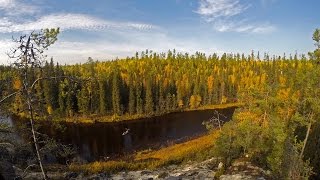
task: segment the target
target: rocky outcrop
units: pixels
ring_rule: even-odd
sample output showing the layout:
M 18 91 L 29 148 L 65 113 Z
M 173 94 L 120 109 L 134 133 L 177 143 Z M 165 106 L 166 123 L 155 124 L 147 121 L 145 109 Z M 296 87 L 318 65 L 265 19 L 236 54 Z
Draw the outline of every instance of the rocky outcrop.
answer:
M 69 172 L 48 172 L 47 176 L 51 179 L 75 179 L 94 180 L 105 179 L 116 180 L 131 179 L 150 180 L 154 179 L 177 180 L 183 179 L 190 180 L 214 179 L 229 180 L 266 180 L 271 178 L 268 178 L 269 172 L 255 166 L 248 162 L 238 162 L 234 163 L 231 167 L 227 168 L 221 176 L 217 178 L 217 172 L 219 172 L 223 166 L 217 158 L 213 158 L 199 163 L 191 162 L 181 166 L 172 165 L 154 170 L 125 171 L 114 174 L 102 173 L 90 175 L 84 175 L 83 173 Z M 32 172 L 23 178 L 26 179 L 41 179 L 41 173 Z
M 249 162 L 243 161 L 237 161 L 239 162 L 234 162 L 231 167 L 228 168 L 224 174 L 225 175 L 221 175 L 220 178 L 222 180 L 263 180 L 270 179 L 270 171 L 266 171 L 263 169 L 253 165 Z
M 110 174 L 102 173 L 89 176 L 86 177 L 80 174 L 77 175 L 77 177 L 73 176 L 73 178 L 78 179 L 110 179 L 114 180 L 133 179 L 150 180 L 154 179 L 177 180 L 184 179 L 188 180 L 209 179 L 237 180 L 261 180 L 268 179 L 268 173 L 262 169 L 258 167 L 254 166 L 250 163 L 246 162 L 239 162 L 235 163 L 224 172 L 226 173 L 218 178 L 217 179 L 216 174 L 219 164 L 221 165 L 216 157 L 203 162 L 197 163 L 191 162 L 185 165 L 181 166 L 173 165 L 155 170 L 151 171 L 150 170 L 132 171 L 125 171 L 114 174 Z
M 178 180 L 181 179 L 213 179 L 215 175 L 215 171 L 211 168 L 217 163 L 216 159 L 209 159 L 209 160 L 199 163 L 192 163 L 182 166 L 173 165 L 155 170 L 152 171 L 148 170 L 135 171 L 121 172 L 116 174 L 108 175 L 103 173 L 101 174 L 93 175 L 89 177 L 86 177 L 86 179 L 110 179 L 114 180 L 133 179 L 149 180 L 154 179 Z

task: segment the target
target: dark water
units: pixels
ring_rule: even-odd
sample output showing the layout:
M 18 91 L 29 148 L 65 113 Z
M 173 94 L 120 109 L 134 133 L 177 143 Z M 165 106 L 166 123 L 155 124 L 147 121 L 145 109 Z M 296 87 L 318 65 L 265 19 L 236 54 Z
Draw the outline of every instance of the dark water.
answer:
M 43 126 L 42 130 L 59 141 L 64 144 L 69 144 L 76 148 L 81 158 L 85 159 L 89 161 L 106 158 L 107 157 L 118 156 L 135 151 L 163 146 L 172 143 L 181 142 L 198 135 L 205 134 L 207 131 L 206 127 L 202 123 L 202 122 L 211 118 L 214 114 L 214 110 L 204 110 L 202 111 L 195 111 L 172 113 L 157 117 L 111 123 L 80 124 L 68 123 L 64 123 L 65 127 L 63 131 L 54 129 L 50 126 Z M 227 116 L 220 118 L 225 121 L 230 120 L 234 112 L 234 108 L 230 108 L 226 109 L 218 110 L 221 114 Z

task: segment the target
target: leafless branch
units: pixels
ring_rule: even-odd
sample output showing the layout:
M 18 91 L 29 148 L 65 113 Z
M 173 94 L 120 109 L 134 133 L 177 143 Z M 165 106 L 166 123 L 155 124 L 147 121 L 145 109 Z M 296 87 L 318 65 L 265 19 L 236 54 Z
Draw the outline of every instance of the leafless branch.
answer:
M 0 103 L 4 102 L 5 100 L 21 92 L 21 90 L 17 91 L 6 96 L 2 99 L 1 98 Z
M 33 164 L 30 165 L 28 165 L 25 169 L 22 175 L 22 179 L 23 178 L 27 175 L 27 170 L 32 167 L 37 166 L 39 165 Z
M 6 142 L 4 143 L 0 143 L 0 146 L 9 146 L 13 147 L 15 146 L 11 143 Z
M 34 81 L 30 87 L 32 88 L 30 89 L 33 89 L 36 83 L 39 81 L 47 79 L 55 79 L 66 78 L 70 78 L 70 76 L 55 76 L 53 77 L 42 77 L 38 78 Z

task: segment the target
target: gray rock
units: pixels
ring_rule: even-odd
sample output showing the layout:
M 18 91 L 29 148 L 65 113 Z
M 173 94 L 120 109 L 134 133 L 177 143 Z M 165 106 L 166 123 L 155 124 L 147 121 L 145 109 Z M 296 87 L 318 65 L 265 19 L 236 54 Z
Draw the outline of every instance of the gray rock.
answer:
M 149 180 L 153 179 L 172 180 L 195 180 L 202 179 L 206 180 L 206 179 L 210 180 L 215 179 L 215 170 L 212 169 L 217 169 L 219 163 L 218 159 L 209 159 L 209 160 L 198 163 L 197 162 L 189 163 L 185 165 L 181 166 L 173 165 L 155 170 L 150 171 L 150 170 L 131 171 L 125 172 L 121 172 L 107 176 L 90 176 L 91 178 L 95 177 L 97 179 L 128 180 L 126 179 L 139 180 Z M 248 180 L 260 178 L 261 180 L 265 179 L 261 176 L 263 169 L 256 167 L 249 163 L 244 162 L 243 164 L 242 162 L 232 166 L 232 167 L 228 168 L 227 174 L 221 176 L 220 179 L 229 180 Z M 91 179 L 89 178 L 81 178 L 84 179 Z M 247 171 L 248 175 L 244 173 Z M 243 166 L 243 168 L 239 167 Z
M 165 171 L 162 171 L 161 173 L 160 171 L 156 177 L 160 179 L 163 179 L 169 176 L 169 173 Z
M 87 178 L 89 180 L 97 180 L 104 179 L 108 179 L 108 175 L 105 173 L 101 173 L 99 174 L 93 175 Z
M 66 172 L 65 179 L 74 179 L 78 177 L 79 173 L 73 172 L 68 172 L 67 174 Z
M 174 176 L 168 176 L 170 177 L 166 178 L 166 180 L 181 180 L 183 178 Z
M 15 178 L 16 176 L 15 171 L 12 164 L 6 161 L 1 161 L 0 164 L 0 175 L 1 175 L 0 177 L 1 179 L 10 180 Z
M 255 180 L 257 179 L 251 176 L 247 176 L 240 174 L 234 174 L 232 175 L 224 175 L 220 176 L 220 180 Z
M 0 160 L 3 161 L 10 161 L 11 157 L 11 155 L 8 150 L 8 149 L 2 146 L 0 146 Z
M 141 170 L 141 175 L 147 175 L 152 173 L 152 172 L 147 170 L 143 170 L 142 172 Z
M 188 176 L 195 176 L 199 174 L 200 173 L 196 171 L 193 171 L 189 172 L 185 175 Z

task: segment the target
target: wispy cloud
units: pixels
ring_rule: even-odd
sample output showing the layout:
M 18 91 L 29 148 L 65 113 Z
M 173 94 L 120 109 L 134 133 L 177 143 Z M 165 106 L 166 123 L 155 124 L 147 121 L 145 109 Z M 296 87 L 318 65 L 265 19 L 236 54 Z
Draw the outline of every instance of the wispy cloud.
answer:
M 252 5 L 250 4 L 244 4 L 239 1 L 241 0 L 200 0 L 198 8 L 195 12 L 199 14 L 207 22 L 212 24 L 214 29 L 219 32 L 228 32 L 251 33 L 268 33 L 273 31 L 277 28 L 275 26 L 268 23 L 264 23 L 250 22 L 246 19 L 242 19 L 239 16 L 246 12 Z
M 54 28 L 59 27 L 63 30 L 77 29 L 86 30 L 91 30 L 114 29 L 128 29 L 147 30 L 151 29 L 156 28 L 156 26 L 149 24 L 130 22 L 119 22 L 109 21 L 91 16 L 82 14 L 73 14 L 70 13 L 66 14 L 53 14 L 42 17 L 36 20 L 23 23 L 15 22 L 7 18 L 0 18 L 0 33 L 7 33 L 28 31 L 37 30 L 45 28 Z
M 272 32 L 276 30 L 276 27 L 268 23 L 260 24 L 251 24 L 246 22 L 246 20 L 238 21 L 234 21 L 228 20 L 230 21 L 225 20 L 221 20 L 214 23 L 213 27 L 216 31 L 221 32 L 236 32 L 243 33 L 241 32 L 252 33 L 268 33 Z
M 250 5 L 244 5 L 240 4 L 239 0 L 200 0 L 199 8 L 195 11 L 206 19 L 206 21 L 213 21 L 218 18 L 223 17 L 223 18 L 237 15 L 245 11 L 249 6 Z
M 144 50 L 155 41 L 156 35 L 151 37 L 147 40 L 141 40 L 144 35 L 162 32 L 161 28 L 152 24 L 129 21 L 116 21 L 111 19 L 99 18 L 93 15 L 74 13 L 61 13 L 57 12 L 52 14 L 46 14 L 39 5 L 39 8 L 31 3 L 25 4 L 23 0 L 0 0 L 0 35 L 7 38 L 7 34 L 18 33 L 16 34 L 24 33 L 45 28 L 53 28 L 60 27 L 61 31 L 75 30 L 90 31 L 100 31 L 98 37 L 94 36 L 89 33 L 91 38 L 95 38 L 95 41 L 86 37 L 82 38 L 78 38 L 78 41 L 72 41 L 65 39 L 67 36 L 62 37 L 58 42 L 51 47 L 47 53 L 49 57 L 54 56 L 56 61 L 71 63 L 85 61 L 89 55 L 90 56 L 100 59 L 114 58 L 118 56 L 121 57 L 129 56 L 133 55 L 136 50 L 140 51 Z M 13 43 L 10 39 L 0 39 L 0 64 L 10 64 L 11 61 L 6 54 L 10 49 L 16 47 L 17 44 Z M 166 45 L 167 41 L 162 39 L 156 44 Z M 108 36 L 103 38 L 105 31 Z M 20 9 L 20 14 L 14 13 L 19 11 Z M 113 37 L 108 33 L 113 33 Z M 124 33 L 120 35 L 114 33 Z M 170 46 L 170 48 L 174 48 L 174 46 Z
M 123 38 L 125 40 L 107 40 L 103 38 L 89 41 L 83 39 L 75 40 L 60 39 L 45 52 L 48 58 L 53 57 L 55 62 L 71 64 L 82 62 L 86 62 L 89 57 L 100 60 L 107 60 L 114 59 L 117 57 L 122 58 L 134 56 L 135 52 L 140 52 L 148 49 L 154 52 L 166 52 L 170 49 L 176 49 L 177 52 L 190 53 L 194 53 L 198 51 L 206 53 L 222 53 L 213 43 L 204 43 L 200 41 L 195 41 L 191 39 L 182 39 L 173 37 L 164 32 L 154 31 L 150 32 L 146 31 L 132 31 L 114 32 L 108 31 L 109 35 L 107 36 L 114 36 L 115 39 Z M 0 64 L 9 64 L 14 60 L 8 58 L 5 53 L 9 48 L 17 46 L 9 39 L 7 40 L 0 40 Z
M 0 0 L 0 10 L 5 14 L 10 16 L 21 15 L 29 14 L 33 14 L 39 11 L 39 8 L 33 5 L 28 4 L 20 0 Z
M 122 32 L 124 33 L 112 34 L 114 36 L 120 36 L 129 41 L 112 41 L 98 40 L 94 42 L 68 41 L 59 41 L 51 47 L 47 53 L 49 57 L 54 57 L 56 61 L 60 62 L 64 62 L 68 64 L 72 64 L 76 62 L 85 62 L 89 56 L 95 59 L 104 60 L 113 59 L 117 57 L 121 58 L 130 57 L 134 56 L 135 52 L 139 52 L 144 51 L 147 49 L 151 50 L 154 52 L 166 52 L 170 49 L 176 49 L 176 51 L 181 52 L 195 53 L 197 51 L 208 53 L 217 52 L 223 52 L 216 49 L 213 44 L 205 45 L 200 42 L 190 40 L 182 39 L 177 39 L 168 35 L 168 34 L 160 32 L 134 32 L 128 33 Z

